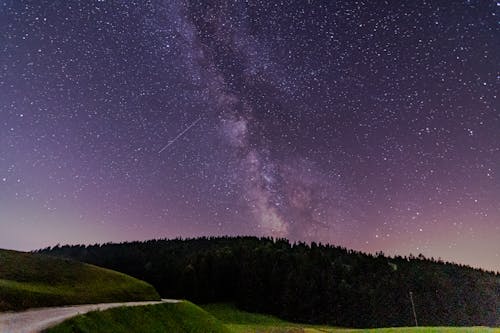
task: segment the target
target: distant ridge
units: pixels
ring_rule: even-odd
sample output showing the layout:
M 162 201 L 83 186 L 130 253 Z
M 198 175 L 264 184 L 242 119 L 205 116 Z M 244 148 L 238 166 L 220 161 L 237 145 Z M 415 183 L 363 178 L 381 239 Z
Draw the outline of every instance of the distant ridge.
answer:
M 149 282 L 158 290 L 163 297 L 184 298 L 200 303 L 219 302 L 232 302 L 244 310 L 273 314 L 292 321 L 354 327 L 413 326 L 414 320 L 409 295 L 412 291 L 419 324 L 423 326 L 472 326 L 477 325 L 500 326 L 500 274 L 455 264 L 432 260 L 424 257 L 387 257 L 382 254 L 372 255 L 329 245 L 297 243 L 291 243 L 285 239 L 246 237 L 206 237 L 193 239 L 155 240 L 139 242 L 85 246 L 59 246 L 42 250 L 40 252 L 72 258 L 123 272 Z

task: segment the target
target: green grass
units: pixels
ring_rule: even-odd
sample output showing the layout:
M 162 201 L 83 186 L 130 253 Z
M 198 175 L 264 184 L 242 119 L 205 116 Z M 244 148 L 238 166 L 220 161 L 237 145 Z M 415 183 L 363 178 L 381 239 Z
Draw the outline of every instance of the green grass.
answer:
M 239 310 L 228 304 L 207 304 L 202 307 L 223 323 L 234 333 L 260 332 L 265 333 L 282 333 L 317 332 L 339 332 L 339 329 L 321 325 L 312 325 L 291 323 L 270 315 L 251 313 Z
M 427 333 L 450 332 L 470 332 L 474 333 L 487 332 L 494 332 L 499 333 L 500 329 L 493 329 L 485 327 L 468 327 L 464 328 L 452 327 L 423 327 L 417 328 L 413 327 L 403 328 L 360 329 L 349 329 L 318 325 L 298 324 L 285 321 L 270 315 L 250 313 L 236 309 L 235 307 L 227 304 L 209 304 L 202 307 L 224 324 L 234 333 L 248 333 L 252 332 L 269 333 L 319 333 L 323 332 L 336 333 L 345 333 L 349 332 L 356 333 L 366 332 L 375 333 Z
M 66 259 L 57 258 L 44 255 L 5 250 L 0 250 L 0 311 L 19 310 L 34 307 L 92 303 L 146 300 L 158 300 L 159 296 L 153 287 L 147 283 L 118 272 Z
M 197 333 L 205 332 L 210 333 L 241 333 L 245 332 L 274 333 L 345 333 L 349 332 L 356 333 L 364 332 L 379 333 L 411 333 L 470 332 L 474 333 L 483 332 L 500 332 L 500 330 L 481 327 L 465 328 L 443 327 L 399 328 L 368 329 L 364 330 L 339 328 L 317 325 L 308 325 L 291 323 L 269 315 L 258 314 L 241 311 L 230 305 L 224 304 L 214 304 L 204 305 L 203 309 L 189 302 L 185 301 L 180 303 L 168 303 L 156 305 L 114 308 L 109 310 L 92 312 L 72 318 L 48 330 L 44 333 L 68 333 L 72 332 L 87 333 L 93 332 L 98 333 L 125 332 L 129 333 L 156 332 Z
M 373 329 L 355 330 L 343 329 L 338 332 L 349 332 L 358 333 L 362 332 L 379 333 L 433 333 L 450 332 L 473 333 L 500 332 L 500 329 L 496 329 L 485 327 L 417 327 L 419 328 L 411 327 L 402 327 L 398 328 L 389 328 Z
M 45 331 L 47 333 L 68 333 L 72 332 L 87 333 L 141 333 L 146 332 L 150 333 L 161 332 L 190 333 L 231 333 L 231 331 L 210 314 L 199 307 L 189 302 L 184 301 L 179 303 L 166 303 L 155 305 L 115 308 L 103 311 L 96 311 L 75 317 Z

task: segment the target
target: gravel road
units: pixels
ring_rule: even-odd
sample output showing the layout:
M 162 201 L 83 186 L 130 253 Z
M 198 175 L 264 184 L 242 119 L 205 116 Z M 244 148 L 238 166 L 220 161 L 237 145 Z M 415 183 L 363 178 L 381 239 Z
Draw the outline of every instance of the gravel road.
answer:
M 167 302 L 172 303 L 180 302 L 177 300 L 163 299 L 159 301 L 131 302 L 117 303 L 106 303 L 56 307 L 40 308 L 27 310 L 20 312 L 10 312 L 0 313 L 0 332 L 5 333 L 34 333 L 55 325 L 71 317 L 81 314 L 96 310 L 102 310 L 122 306 L 134 306 L 156 304 Z

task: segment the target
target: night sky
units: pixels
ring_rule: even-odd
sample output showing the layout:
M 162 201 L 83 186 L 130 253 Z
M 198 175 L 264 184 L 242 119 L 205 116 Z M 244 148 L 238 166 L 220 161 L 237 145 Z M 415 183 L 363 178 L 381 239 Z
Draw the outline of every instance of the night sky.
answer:
M 188 0 L 140 1 L 45 1 L 4 0 L 0 2 L 0 247 L 29 250 L 50 245 L 213 235 L 262 235 L 335 244 L 358 250 L 406 255 L 413 253 L 500 271 L 500 112 L 498 108 L 498 66 L 500 58 L 499 4 L 492 0 L 420 1 L 192 1 Z

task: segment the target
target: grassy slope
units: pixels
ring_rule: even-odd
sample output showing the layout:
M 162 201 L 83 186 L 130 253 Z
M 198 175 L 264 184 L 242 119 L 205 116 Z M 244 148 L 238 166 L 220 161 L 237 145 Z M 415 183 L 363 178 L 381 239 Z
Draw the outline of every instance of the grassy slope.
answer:
M 202 307 L 223 323 L 234 333 L 248 333 L 252 332 L 271 333 L 291 333 L 308 332 L 306 333 L 335 332 L 350 332 L 357 333 L 361 332 L 382 333 L 416 333 L 459 332 L 494 332 L 499 333 L 500 329 L 494 329 L 482 327 L 467 328 L 445 327 L 399 328 L 368 329 L 364 330 L 354 329 L 337 328 L 325 326 L 290 323 L 269 315 L 258 314 L 241 311 L 232 306 L 225 304 L 209 304 Z
M 190 302 L 174 303 L 169 303 L 157 305 L 115 308 L 109 310 L 93 312 L 72 318 L 57 326 L 46 331 L 45 333 L 68 333 L 72 332 L 89 333 L 140 333 L 144 332 L 209 333 L 240 333 L 244 332 L 277 333 L 323 333 L 328 332 L 332 333 L 361 332 L 384 333 L 413 333 L 456 332 L 500 332 L 500 329 L 479 328 L 443 328 L 439 327 L 433 328 L 395 328 L 364 330 L 355 330 L 314 325 L 306 325 L 290 323 L 271 316 L 240 311 L 229 305 L 223 304 L 211 304 L 203 306 L 204 310 Z
M 106 302 L 144 300 L 158 300 L 159 296 L 152 286 L 144 282 L 121 273 L 65 259 L 56 258 L 44 255 L 27 253 L 0 249 L 0 311 L 13 310 L 19 310 L 33 307 Z
M 179 303 L 167 303 L 156 305 L 114 308 L 109 310 L 92 312 L 72 318 L 50 329 L 46 330 L 46 333 L 68 333 L 72 332 L 89 333 L 139 333 L 146 332 L 150 333 L 159 332 L 194 333 L 228 333 L 232 332 L 220 322 L 207 312 L 192 303 L 186 302 Z

